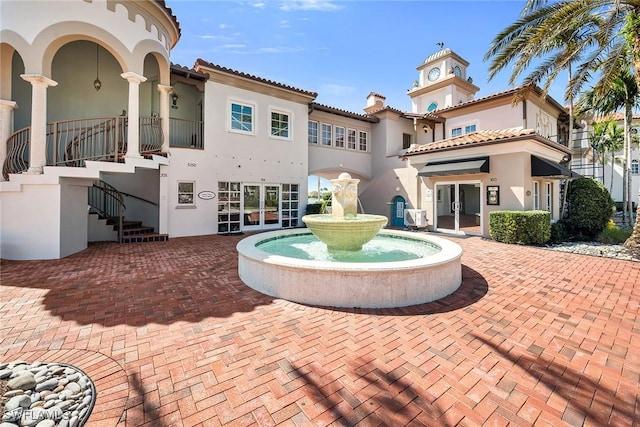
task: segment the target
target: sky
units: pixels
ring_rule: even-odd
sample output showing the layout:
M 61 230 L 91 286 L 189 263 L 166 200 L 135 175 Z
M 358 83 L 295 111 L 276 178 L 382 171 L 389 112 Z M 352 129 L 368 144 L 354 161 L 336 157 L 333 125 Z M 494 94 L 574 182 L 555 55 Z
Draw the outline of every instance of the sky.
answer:
M 171 62 L 191 68 L 198 57 L 212 63 L 319 94 L 315 102 L 362 114 L 368 93 L 373 92 L 386 96 L 387 105 L 405 111 L 411 111 L 411 100 L 406 94 L 418 76 L 416 68 L 430 55 L 440 50 L 436 43 L 442 43 L 469 62 L 468 74 L 480 89 L 475 98 L 486 96 L 509 88 L 509 70 L 505 69 L 491 81 L 487 80 L 489 65 L 482 60 L 495 35 L 518 18 L 524 4 L 523 0 L 417 0 L 411 1 L 395 0 L 262 0 L 242 1 L 220 0 L 166 0 L 166 4 L 171 7 L 181 26 L 182 37 L 171 52 Z M 550 95 L 562 103 L 566 76 L 562 76 L 551 86 Z

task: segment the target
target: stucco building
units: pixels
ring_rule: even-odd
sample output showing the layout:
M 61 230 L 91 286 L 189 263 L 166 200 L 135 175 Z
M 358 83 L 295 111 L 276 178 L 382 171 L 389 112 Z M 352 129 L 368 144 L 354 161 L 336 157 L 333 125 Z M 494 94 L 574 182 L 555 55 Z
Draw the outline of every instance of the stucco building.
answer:
M 390 226 L 404 227 L 407 221 L 430 230 L 488 235 L 488 213 L 496 209 L 548 209 L 554 219 L 559 219 L 561 183 L 576 175 L 568 169 L 571 153 L 567 113 L 564 107 L 534 87 L 514 104 L 515 88 L 481 98 L 474 98 L 479 89 L 467 75 L 468 62 L 450 49 L 440 49 L 418 64 L 416 84 L 409 92 L 411 112 L 387 106 L 385 96 L 373 92 L 364 98 L 362 114 L 316 103 L 317 93 L 248 74 L 198 58 L 192 68 L 170 64 L 169 53 L 181 37 L 178 21 L 163 1 L 74 1 L 31 8 L 27 2 L 1 1 L 2 25 L 0 32 L 0 160 L 4 169 L 0 184 L 1 256 L 8 259 L 55 259 L 83 250 L 89 242 L 103 240 L 140 241 L 185 236 L 253 231 L 300 226 L 307 202 L 307 182 L 310 175 L 332 178 L 345 171 L 360 180 L 360 199 L 364 211 L 388 216 Z

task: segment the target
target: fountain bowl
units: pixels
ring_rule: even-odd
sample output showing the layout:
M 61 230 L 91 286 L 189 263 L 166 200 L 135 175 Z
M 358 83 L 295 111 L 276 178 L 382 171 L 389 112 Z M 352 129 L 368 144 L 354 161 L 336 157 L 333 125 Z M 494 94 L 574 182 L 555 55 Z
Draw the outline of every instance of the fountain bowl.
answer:
M 321 241 L 326 244 L 329 250 L 339 250 L 356 251 L 361 249 L 363 245 L 375 237 L 382 228 L 386 225 L 388 221 L 387 217 L 379 215 L 361 214 L 354 216 L 341 218 L 337 218 L 329 214 L 314 214 L 303 216 L 302 220 L 315 236 Z
M 378 233 L 393 238 L 413 240 L 426 245 L 435 245 L 439 250 L 435 254 L 417 259 L 389 262 L 336 262 L 300 259 L 268 253 L 258 247 L 260 243 L 274 239 L 281 239 L 284 246 L 288 237 L 300 234 L 310 234 L 307 229 L 294 229 L 260 233 L 246 237 L 238 243 L 238 272 L 241 280 L 248 286 L 266 295 L 308 305 L 347 308 L 390 308 L 410 306 L 434 301 L 453 293 L 462 283 L 461 259 L 462 253 L 460 246 L 447 240 L 430 235 L 393 230 L 382 230 Z

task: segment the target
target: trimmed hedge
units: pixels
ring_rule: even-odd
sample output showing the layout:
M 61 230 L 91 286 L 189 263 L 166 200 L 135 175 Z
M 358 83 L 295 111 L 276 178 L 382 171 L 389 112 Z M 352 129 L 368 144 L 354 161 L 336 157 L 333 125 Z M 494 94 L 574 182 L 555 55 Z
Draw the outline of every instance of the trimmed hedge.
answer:
M 551 232 L 550 212 L 538 210 L 539 211 L 494 211 L 489 213 L 489 226 L 490 236 L 496 241 L 513 244 L 536 245 L 541 245 L 546 243 L 550 240 Z
M 598 234 L 604 230 L 612 214 L 612 211 L 615 205 L 609 193 L 604 185 L 592 178 L 581 177 L 570 182 L 568 194 L 569 210 L 569 217 L 565 222 L 568 237 L 572 237 L 581 240 L 593 240 Z
M 312 203 L 314 204 L 309 204 L 307 205 L 305 210 L 305 214 L 309 215 L 310 214 L 319 214 L 322 212 L 323 208 L 323 204 L 321 203 Z

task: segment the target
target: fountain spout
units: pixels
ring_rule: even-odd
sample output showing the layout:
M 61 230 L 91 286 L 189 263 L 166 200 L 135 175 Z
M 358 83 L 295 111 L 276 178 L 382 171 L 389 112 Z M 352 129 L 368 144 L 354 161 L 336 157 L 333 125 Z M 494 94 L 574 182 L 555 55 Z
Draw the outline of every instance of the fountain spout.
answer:
M 332 199 L 332 216 L 334 219 L 349 218 L 353 218 L 357 216 L 357 194 L 358 196 L 357 187 L 360 180 L 354 179 L 347 173 L 341 173 L 337 179 L 330 180 L 333 186 Z

